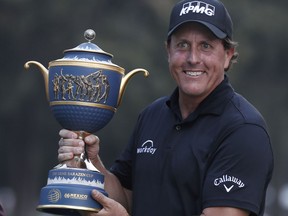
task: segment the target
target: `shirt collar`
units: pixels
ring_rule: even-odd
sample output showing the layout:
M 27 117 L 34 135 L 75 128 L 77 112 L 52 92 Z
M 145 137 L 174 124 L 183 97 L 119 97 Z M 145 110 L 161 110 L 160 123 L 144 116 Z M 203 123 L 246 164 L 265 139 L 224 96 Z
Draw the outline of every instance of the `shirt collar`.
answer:
M 211 93 L 211 94 L 206 97 L 200 104 L 193 113 L 191 113 L 187 119 L 189 120 L 191 116 L 195 116 L 207 114 L 211 114 L 218 115 L 222 114 L 223 111 L 227 103 L 235 93 L 234 90 L 229 82 L 228 76 L 226 74 L 224 78 L 224 79 Z M 167 105 L 174 114 L 176 114 L 179 119 L 182 119 L 180 111 L 178 99 L 179 99 L 179 91 L 178 86 L 174 91 L 170 97 L 166 102 Z

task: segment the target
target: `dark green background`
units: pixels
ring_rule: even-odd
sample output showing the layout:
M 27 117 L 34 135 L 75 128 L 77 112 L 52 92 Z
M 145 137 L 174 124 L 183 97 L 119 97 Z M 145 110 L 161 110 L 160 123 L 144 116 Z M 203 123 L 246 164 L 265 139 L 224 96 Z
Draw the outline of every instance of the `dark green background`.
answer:
M 142 67 L 150 71 L 150 76 L 147 80 L 141 75 L 135 76 L 128 85 L 122 103 L 115 116 L 108 126 L 97 134 L 101 140 L 101 156 L 108 168 L 126 144 L 139 112 L 147 105 L 160 96 L 170 94 L 174 87 L 174 83 L 167 69 L 167 58 L 164 45 L 170 10 L 176 0 L 140 0 L 136 1 L 96 0 L 0 0 L 0 96 L 1 100 L 0 111 L 1 168 L 0 189 L 0 199 L 4 204 L 9 216 L 21 216 L 42 215 L 35 211 L 40 190 L 46 183 L 48 170 L 57 164 L 58 134 L 60 127 L 50 112 L 45 96 L 44 83 L 41 73 L 35 68 L 25 72 L 22 65 L 29 60 L 37 60 L 47 67 L 50 60 L 62 58 L 63 50 L 74 47 L 84 42 L 83 33 L 87 28 L 93 28 L 97 33 L 96 44 L 106 51 L 114 55 L 113 62 L 129 71 L 135 68 Z M 259 109 L 266 119 L 270 129 L 275 156 L 275 172 L 267 197 L 267 216 L 283 216 L 288 214 L 288 207 L 285 208 L 280 198 L 284 197 L 288 182 L 287 166 L 288 162 L 287 129 L 288 111 L 288 68 L 287 64 L 288 36 L 287 24 L 288 16 L 288 0 L 271 1 L 265 0 L 223 0 L 231 14 L 235 28 L 234 39 L 239 42 L 240 61 L 227 73 L 235 89 L 243 95 Z

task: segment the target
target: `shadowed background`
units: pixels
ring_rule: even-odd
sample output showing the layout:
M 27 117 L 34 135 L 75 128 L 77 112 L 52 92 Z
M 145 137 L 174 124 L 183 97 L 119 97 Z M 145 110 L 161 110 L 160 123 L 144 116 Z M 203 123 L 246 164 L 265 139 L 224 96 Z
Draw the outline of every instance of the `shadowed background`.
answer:
M 61 58 L 65 49 L 72 48 L 85 41 L 83 35 L 84 31 L 89 28 L 95 29 L 97 36 L 94 42 L 104 50 L 114 55 L 113 62 L 129 71 L 139 67 L 149 70 L 150 75 L 147 79 L 138 74 L 129 82 L 120 107 L 112 120 L 104 129 L 97 133 L 101 140 L 101 157 L 108 168 L 124 147 L 134 126 L 138 113 L 147 105 L 160 96 L 170 94 L 175 86 L 168 71 L 166 51 L 164 47 L 170 10 L 177 0 L 157 1 L 153 0 L 123 1 L 101 0 L 0 0 L 0 96 L 1 100 L 0 115 L 1 156 L 0 199 L 9 216 L 44 216 L 36 210 L 40 189 L 46 185 L 48 171 L 57 164 L 58 133 L 61 128 L 52 115 L 45 96 L 43 77 L 37 67 L 32 67 L 28 72 L 23 69 L 24 63 L 29 60 L 36 60 L 47 66 L 50 61 Z M 284 0 L 271 1 L 265 0 L 248 0 L 236 1 L 222 0 L 229 10 L 234 22 L 234 39 L 239 42 L 240 61 L 228 73 L 235 90 L 243 95 L 261 111 L 269 126 L 275 155 L 275 169 L 273 179 L 268 191 L 265 216 L 284 216 L 288 214 L 288 176 L 287 169 L 288 135 L 287 130 L 288 90 L 287 86 L 288 76 L 287 56 L 288 44 L 288 30 L 286 26 L 288 2 Z

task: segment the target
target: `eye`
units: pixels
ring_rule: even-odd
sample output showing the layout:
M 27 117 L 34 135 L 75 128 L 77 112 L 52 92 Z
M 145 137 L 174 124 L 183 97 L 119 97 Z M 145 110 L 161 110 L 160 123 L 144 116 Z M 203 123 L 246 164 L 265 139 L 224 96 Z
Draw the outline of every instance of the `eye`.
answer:
M 209 43 L 205 42 L 202 42 L 201 46 L 203 50 L 211 49 L 212 47 Z
M 181 43 L 180 41 L 177 45 L 177 48 L 184 49 L 185 49 L 189 48 L 189 44 L 187 42 L 183 41 Z

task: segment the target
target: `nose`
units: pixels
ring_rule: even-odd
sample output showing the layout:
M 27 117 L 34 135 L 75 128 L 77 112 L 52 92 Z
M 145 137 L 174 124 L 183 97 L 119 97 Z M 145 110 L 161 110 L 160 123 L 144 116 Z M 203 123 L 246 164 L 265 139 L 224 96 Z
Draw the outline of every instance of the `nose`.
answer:
M 200 55 L 198 51 L 196 50 L 198 49 L 194 49 L 192 47 L 188 53 L 187 58 L 187 62 L 191 64 L 198 64 L 200 61 Z

